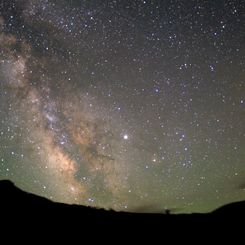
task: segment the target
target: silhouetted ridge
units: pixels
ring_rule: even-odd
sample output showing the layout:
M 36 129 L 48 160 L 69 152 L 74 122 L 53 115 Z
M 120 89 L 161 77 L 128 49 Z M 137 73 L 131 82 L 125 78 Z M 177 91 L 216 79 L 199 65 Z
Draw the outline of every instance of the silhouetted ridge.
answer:
M 4 189 L 13 188 L 13 189 L 17 188 L 14 184 L 14 183 L 9 180 L 1 180 L 0 183 L 0 191 L 4 191 Z
M 221 214 L 232 215 L 236 216 L 240 216 L 245 217 L 245 201 L 239 201 L 241 202 L 230 203 L 232 204 L 227 204 L 213 211 L 212 214 L 218 215 Z
M 52 201 L 49 200 L 45 198 L 38 196 L 34 194 L 28 193 L 22 190 L 15 186 L 15 184 L 8 180 L 4 180 L 0 181 L 0 193 L 1 199 L 0 204 L 1 206 L 6 205 L 8 205 L 8 207 L 12 207 L 13 206 L 17 208 L 18 207 L 27 207 L 33 205 L 41 206 L 42 205 L 52 205 Z
M 245 201 L 226 205 L 208 214 L 181 214 L 177 215 L 171 214 L 158 214 L 132 213 L 109 211 L 77 205 L 71 205 L 59 203 L 56 203 L 45 198 L 32 194 L 23 191 L 14 185 L 11 181 L 4 180 L 0 182 L 0 201 L 1 219 L 6 214 L 16 220 L 29 220 L 32 222 L 35 220 L 54 223 L 74 222 L 76 220 L 82 220 L 84 224 L 126 224 L 131 226 L 138 225 L 143 226 L 147 225 L 149 226 L 161 223 L 161 227 L 170 227 L 174 228 L 177 224 L 180 226 L 186 225 L 186 222 L 190 223 L 194 225 L 198 222 L 202 225 L 207 221 L 213 224 L 229 224 L 227 218 L 231 219 L 236 223 L 244 220 L 245 216 Z

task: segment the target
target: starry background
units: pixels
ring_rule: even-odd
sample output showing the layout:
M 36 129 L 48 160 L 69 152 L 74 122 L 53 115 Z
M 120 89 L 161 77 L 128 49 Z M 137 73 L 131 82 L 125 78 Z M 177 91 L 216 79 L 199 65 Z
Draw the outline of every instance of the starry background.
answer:
M 0 0 L 0 179 L 10 179 L 23 189 L 60 202 L 71 203 L 136 212 L 161 212 L 167 209 L 177 212 L 208 212 L 224 204 L 245 199 L 245 11 L 245 1 L 225 0 L 179 0 L 152 1 L 148 0 L 115 0 L 111 1 L 89 0 L 20 0 L 6 1 Z

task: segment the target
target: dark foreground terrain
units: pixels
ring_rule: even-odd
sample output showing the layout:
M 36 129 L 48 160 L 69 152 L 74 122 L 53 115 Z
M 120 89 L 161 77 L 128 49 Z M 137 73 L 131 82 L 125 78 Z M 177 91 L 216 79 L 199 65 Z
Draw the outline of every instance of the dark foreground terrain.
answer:
M 64 226 L 62 227 L 76 227 L 76 229 L 86 227 L 86 228 L 91 227 L 92 230 L 95 226 L 103 228 L 111 226 L 112 227 L 123 227 L 126 229 L 153 228 L 161 229 L 164 233 L 164 230 L 172 230 L 181 229 L 190 230 L 194 228 L 202 230 L 205 229 L 209 229 L 211 226 L 216 228 L 221 226 L 226 227 L 244 227 L 245 217 L 245 202 L 239 202 L 226 205 L 208 214 L 181 214 L 177 215 L 169 214 L 151 214 L 129 213 L 102 210 L 76 205 L 69 205 L 53 202 L 47 199 L 23 191 L 16 187 L 11 181 L 4 180 L 0 182 L 0 207 L 1 223 L 4 224 L 10 223 L 20 227 L 23 225 L 23 222 L 27 223 L 31 226 L 42 222 L 50 227 Z

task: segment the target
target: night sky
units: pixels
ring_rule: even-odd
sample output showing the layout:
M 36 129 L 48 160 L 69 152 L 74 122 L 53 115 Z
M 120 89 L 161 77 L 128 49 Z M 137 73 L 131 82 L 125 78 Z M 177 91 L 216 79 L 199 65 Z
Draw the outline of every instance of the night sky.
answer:
M 245 1 L 231 0 L 162 0 L 157 1 L 143 0 L 59 0 L 0 0 L 0 179 L 9 179 L 23 189 L 59 202 L 72 203 L 118 210 L 138 212 L 163 212 L 166 208 L 179 213 L 192 212 L 207 212 L 228 203 L 245 199 Z

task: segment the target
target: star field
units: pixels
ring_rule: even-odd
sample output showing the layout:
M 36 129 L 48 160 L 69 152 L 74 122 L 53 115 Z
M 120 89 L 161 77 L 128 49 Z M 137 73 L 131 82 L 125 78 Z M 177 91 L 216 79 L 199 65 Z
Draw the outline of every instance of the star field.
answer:
M 245 199 L 245 55 L 245 2 L 232 0 L 209 1 L 187 0 L 180 1 L 120 0 L 103 1 L 97 0 L 64 0 L 58 1 L 50 0 L 0 1 L 0 179 L 10 179 L 23 189 L 57 201 L 134 212 L 163 212 L 166 208 L 176 212 L 207 212 L 227 203 Z

